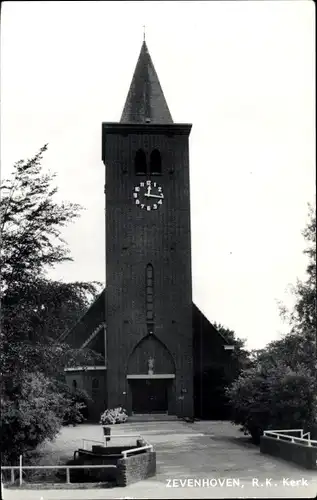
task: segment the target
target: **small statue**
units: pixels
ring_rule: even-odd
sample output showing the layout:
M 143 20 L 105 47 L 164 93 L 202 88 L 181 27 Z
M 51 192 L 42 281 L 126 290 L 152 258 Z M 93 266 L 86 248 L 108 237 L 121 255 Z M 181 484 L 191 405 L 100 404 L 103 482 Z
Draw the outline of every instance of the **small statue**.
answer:
M 150 357 L 148 360 L 148 374 L 152 375 L 154 371 L 154 358 Z

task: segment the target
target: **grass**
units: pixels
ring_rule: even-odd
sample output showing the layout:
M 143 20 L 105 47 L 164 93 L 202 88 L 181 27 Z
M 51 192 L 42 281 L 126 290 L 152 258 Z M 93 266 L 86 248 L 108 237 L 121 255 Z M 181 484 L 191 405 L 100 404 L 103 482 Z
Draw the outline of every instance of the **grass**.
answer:
M 66 465 L 68 461 L 73 459 L 74 452 L 83 446 L 82 439 L 85 438 L 103 442 L 103 433 L 100 425 L 86 424 L 82 424 L 75 427 L 63 427 L 60 432 L 53 441 L 46 441 L 26 457 L 23 458 L 23 465 L 36 465 L 49 466 Z M 58 477 L 56 473 L 59 469 L 37 469 L 33 470 L 27 470 L 23 472 L 23 488 L 42 488 L 46 483 L 48 488 L 88 488 L 93 487 L 104 488 L 109 486 L 108 484 L 87 482 L 87 485 L 80 483 L 73 483 L 69 486 L 66 482 L 66 470 L 59 470 L 62 477 Z M 11 475 L 10 471 L 5 471 L 4 478 L 7 487 L 19 487 L 18 482 L 19 475 L 16 469 L 15 474 L 16 481 L 15 485 L 11 485 Z M 11 465 L 19 465 L 18 463 Z
M 73 454 L 75 450 L 59 449 L 53 446 L 47 446 L 48 443 L 44 443 L 35 450 L 31 451 L 23 460 L 23 465 L 27 465 L 34 466 L 39 465 L 44 466 L 64 465 L 69 460 L 73 458 Z M 54 484 L 62 483 L 56 475 L 57 469 L 36 469 L 34 470 L 23 470 L 23 487 L 27 487 L 29 483 L 33 485 L 39 483 L 49 483 L 49 488 Z M 11 484 L 11 471 L 4 471 L 4 477 L 7 487 L 16 487 L 19 482 L 19 471 L 15 469 L 15 483 Z
M 32 465 L 51 466 L 66 465 L 73 457 L 74 453 L 77 449 L 82 447 L 82 438 L 94 439 L 102 443 L 103 436 L 101 427 L 97 425 L 81 425 L 77 427 L 63 427 L 60 432 L 53 441 L 46 441 L 36 449 L 23 458 L 23 465 Z M 100 482 L 70 483 L 66 484 L 66 469 L 37 469 L 23 471 L 23 480 L 22 489 L 50 489 L 54 488 L 63 489 L 70 489 L 74 488 L 79 489 L 92 488 L 106 488 L 114 485 L 110 483 Z M 19 473 L 17 469 L 15 472 L 15 483 L 11 485 L 11 471 L 5 471 L 4 478 L 7 487 L 12 488 L 19 488 Z

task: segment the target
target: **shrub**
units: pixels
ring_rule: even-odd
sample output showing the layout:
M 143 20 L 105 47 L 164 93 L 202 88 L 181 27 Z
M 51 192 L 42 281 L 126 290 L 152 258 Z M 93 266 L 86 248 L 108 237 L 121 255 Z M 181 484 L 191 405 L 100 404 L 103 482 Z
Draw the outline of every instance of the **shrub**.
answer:
M 101 415 L 100 419 L 100 423 L 103 425 L 107 425 L 118 424 L 126 422 L 128 417 L 127 412 L 126 410 L 121 407 L 117 407 L 117 408 L 105 410 Z
M 69 406 L 65 411 L 63 418 L 63 425 L 72 425 L 74 426 L 83 422 L 85 419 L 83 412 L 87 407 L 85 403 L 81 402 L 72 401 Z
M 63 408 L 63 398 L 60 394 L 55 392 L 53 384 L 43 374 L 37 373 L 25 373 L 15 390 L 15 395 L 10 398 L 3 397 L 1 401 L 1 450 L 3 463 L 15 462 L 20 454 L 23 454 L 35 448 L 46 439 L 53 439 L 59 431 L 61 426 L 62 416 L 60 408 Z
M 59 390 L 63 393 L 64 397 L 65 404 L 63 416 L 63 425 L 72 425 L 74 426 L 83 422 L 87 419 L 87 402 L 91 399 L 85 391 L 77 389 L 74 393 L 66 384 L 60 384 Z
M 1 419 L 0 423 L 1 441 L 1 460 L 3 464 L 16 462 L 21 453 L 26 457 L 29 452 L 46 440 L 54 439 L 64 422 L 75 424 L 84 421 L 82 413 L 85 407 L 83 400 L 87 395 L 82 391 L 78 391 L 74 394 L 63 382 L 49 378 L 40 372 L 30 373 L 25 372 L 17 378 L 12 377 L 12 388 L 10 393 L 3 393 L 1 400 Z
M 246 371 L 237 379 L 227 391 L 233 411 L 233 422 L 238 425 L 242 425 L 244 431 L 252 436 L 253 441 L 258 444 L 264 430 L 277 429 L 310 428 L 315 418 L 316 412 L 316 402 L 314 396 L 315 379 L 303 366 L 294 371 L 287 366 L 280 364 L 269 369 L 260 371 L 254 368 Z

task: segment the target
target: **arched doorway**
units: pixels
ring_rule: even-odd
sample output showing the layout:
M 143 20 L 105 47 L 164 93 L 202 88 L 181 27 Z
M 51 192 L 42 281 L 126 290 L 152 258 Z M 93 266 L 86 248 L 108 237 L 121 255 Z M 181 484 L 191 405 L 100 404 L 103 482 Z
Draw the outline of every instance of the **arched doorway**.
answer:
M 137 414 L 160 413 L 171 413 L 173 409 L 173 402 L 175 371 L 175 367 L 173 357 L 165 345 L 154 335 L 148 335 L 137 344 L 133 350 L 129 358 L 127 370 L 127 379 L 128 379 L 130 407 L 132 413 Z

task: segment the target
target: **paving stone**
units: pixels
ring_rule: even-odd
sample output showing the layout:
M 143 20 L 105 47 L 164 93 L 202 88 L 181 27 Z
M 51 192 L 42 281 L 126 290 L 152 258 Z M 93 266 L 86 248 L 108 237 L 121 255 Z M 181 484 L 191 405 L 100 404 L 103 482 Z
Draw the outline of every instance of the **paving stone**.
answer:
M 107 490 L 75 490 L 69 491 L 63 490 L 36 492 L 36 497 L 45 500 L 83 499 L 120 498 L 231 498 L 242 497 L 265 498 L 269 497 L 290 498 L 302 498 L 316 496 L 317 490 L 317 472 L 308 471 L 290 463 L 260 454 L 259 447 L 254 445 L 234 426 L 228 422 L 199 422 L 188 424 L 182 421 L 166 421 L 164 422 L 135 422 L 112 426 L 112 434 L 141 434 L 154 446 L 157 453 L 157 476 L 127 487 Z M 57 457 L 72 454 L 75 449 L 82 446 L 82 438 L 104 441 L 101 426 L 84 424 L 73 428 L 63 428 L 56 440 L 43 446 L 43 465 L 45 461 L 45 454 L 53 454 Z M 204 479 L 213 480 L 222 478 L 240 479 L 241 487 L 192 487 L 183 482 L 183 486 L 169 488 L 168 484 L 172 479 L 174 482 Z M 283 484 L 283 478 L 299 479 L 303 478 L 307 480 L 309 486 L 288 487 Z M 21 499 L 21 492 L 6 491 L 4 498 L 8 500 Z M 34 492 L 24 491 L 22 500 L 34 500 Z M 252 479 L 258 479 L 262 487 L 252 486 Z M 266 479 L 272 479 L 274 486 L 265 486 Z M 131 442 L 137 438 L 127 438 Z

